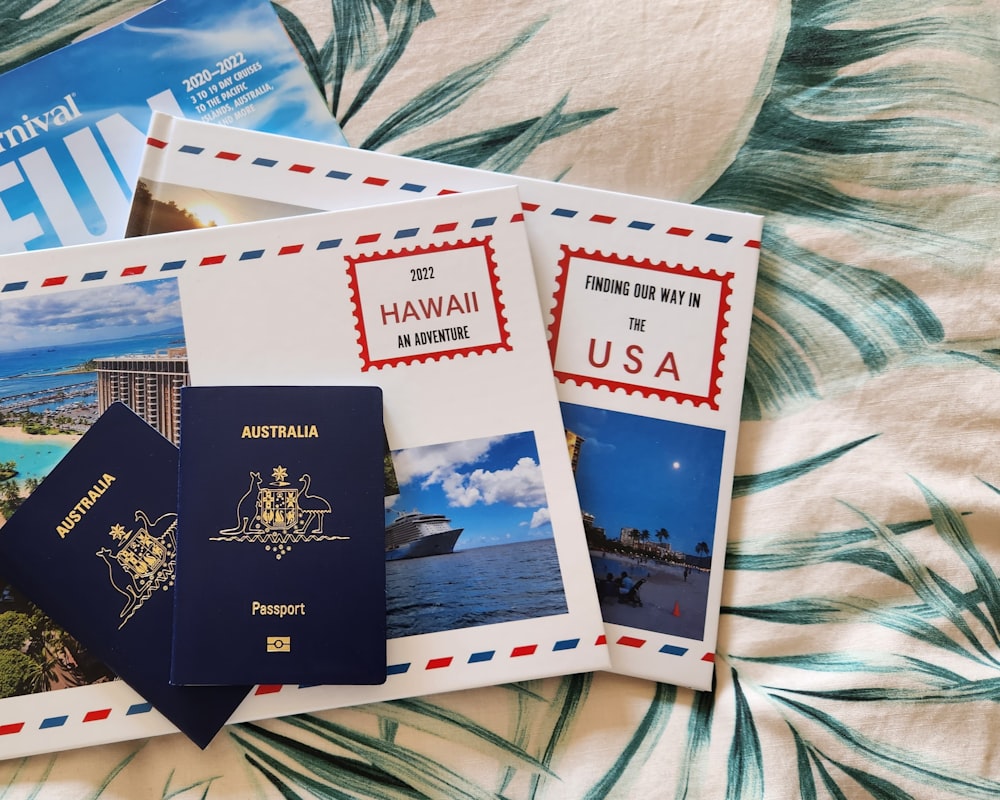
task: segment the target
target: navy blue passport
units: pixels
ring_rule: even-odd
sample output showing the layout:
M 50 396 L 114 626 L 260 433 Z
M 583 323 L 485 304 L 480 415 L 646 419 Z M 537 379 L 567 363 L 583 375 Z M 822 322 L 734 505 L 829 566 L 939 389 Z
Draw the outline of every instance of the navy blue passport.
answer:
M 198 745 L 205 748 L 252 687 L 179 687 L 169 684 L 176 546 L 178 449 L 120 402 L 114 404 L 98 419 L 0 530 L 0 573 Z
M 375 387 L 190 387 L 182 388 L 178 549 L 172 682 L 185 685 L 261 683 L 272 684 L 382 684 L 386 678 L 386 617 L 384 543 L 384 441 L 381 388 Z

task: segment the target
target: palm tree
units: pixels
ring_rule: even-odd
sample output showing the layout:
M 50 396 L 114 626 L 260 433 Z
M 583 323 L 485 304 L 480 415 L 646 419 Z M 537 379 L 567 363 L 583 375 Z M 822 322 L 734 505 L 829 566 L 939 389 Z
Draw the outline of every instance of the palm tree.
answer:
M 701 541 L 696 544 L 695 550 L 696 554 L 701 555 L 708 556 L 710 552 L 710 549 L 708 545 L 705 541 Z
M 658 540 L 662 543 L 669 541 L 670 535 L 666 528 L 662 527 L 656 531 L 655 535 Z

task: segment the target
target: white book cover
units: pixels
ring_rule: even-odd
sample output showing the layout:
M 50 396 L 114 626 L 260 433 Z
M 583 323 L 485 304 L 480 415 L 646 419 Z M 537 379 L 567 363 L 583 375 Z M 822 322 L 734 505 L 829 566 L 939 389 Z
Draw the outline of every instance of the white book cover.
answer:
M 131 231 L 139 234 L 158 208 L 187 209 L 189 224 L 230 222 L 270 215 L 359 206 L 515 184 L 519 190 L 551 355 L 590 548 L 593 577 L 599 589 L 614 672 L 704 689 L 711 688 L 737 436 L 762 226 L 758 216 L 578 187 L 352 149 L 340 149 L 277 136 L 223 129 L 155 114 L 139 176 L 155 201 L 133 209 Z
M 609 660 L 549 358 L 517 189 L 509 187 L 449 197 L 6 256 L 0 259 L 0 309 L 5 419 L 0 435 L 21 473 L 13 478 L 24 491 L 47 470 L 36 454 L 47 447 L 54 463 L 105 405 L 121 399 L 175 442 L 180 385 L 377 385 L 383 389 L 385 427 L 399 492 L 386 498 L 387 549 L 388 677 L 383 686 L 258 686 L 236 712 L 233 722 L 605 668 Z M 167 732 L 171 726 L 127 687 L 87 662 L 85 652 L 72 642 L 50 668 L 66 678 L 53 690 L 0 698 L 0 758 Z M 4 584 L 5 609 L 25 601 Z M 57 688 L 90 676 L 94 682 L 74 688 Z

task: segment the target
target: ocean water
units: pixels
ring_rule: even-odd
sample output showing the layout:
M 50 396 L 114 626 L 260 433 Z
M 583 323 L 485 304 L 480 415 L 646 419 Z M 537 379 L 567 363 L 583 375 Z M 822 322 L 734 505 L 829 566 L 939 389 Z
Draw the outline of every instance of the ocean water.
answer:
M 96 373 L 58 374 L 62 371 L 81 365 L 93 358 L 137 354 L 151 354 L 168 347 L 184 346 L 183 333 L 179 328 L 152 335 L 49 347 L 42 347 L 0 352 L 0 410 L 4 405 L 4 399 L 18 394 L 57 387 L 93 388 L 93 392 L 61 401 L 41 403 L 31 406 L 32 411 L 54 410 L 65 404 L 78 406 L 90 403 L 96 407 Z M 17 480 L 22 481 L 27 477 L 43 479 L 66 453 L 71 446 L 38 437 L 28 442 L 8 440 L 0 432 L 0 461 L 14 461 L 18 471 Z
M 388 638 L 393 638 L 568 613 L 554 543 L 551 539 L 470 549 L 445 555 L 386 562 Z
M 59 386 L 96 384 L 93 373 L 64 375 L 59 372 L 80 365 L 93 358 L 138 354 L 151 354 L 168 347 L 184 346 L 183 333 L 179 328 L 153 335 L 47 347 L 39 347 L 13 351 L 0 352 L 0 399 L 14 395 Z
M 70 449 L 70 445 L 53 442 L 42 442 L 26 444 L 4 440 L 0 434 L 0 462 L 13 461 L 18 472 L 16 479 L 22 481 L 27 478 L 42 479 L 48 474 Z

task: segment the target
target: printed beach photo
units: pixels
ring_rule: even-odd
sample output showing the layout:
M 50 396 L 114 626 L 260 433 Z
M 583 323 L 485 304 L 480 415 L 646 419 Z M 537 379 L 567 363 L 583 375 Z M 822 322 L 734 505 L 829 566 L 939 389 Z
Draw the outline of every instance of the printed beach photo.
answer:
M 176 279 L 168 279 L 6 299 L 0 302 L 0 444 L 0 527 L 107 407 L 115 401 L 123 401 L 176 444 L 180 387 L 189 383 L 184 334 Z M 114 678 L 107 668 L 90 658 L 84 649 L 3 579 L 0 563 L 0 698 L 93 683 Z
M 715 532 L 724 431 L 565 403 L 561 407 L 603 617 L 606 622 L 692 639 L 704 638 L 711 559 L 711 545 Z
M 239 195 L 141 179 L 134 195 L 125 234 L 126 238 L 144 235 L 195 229 L 314 213 L 318 210 L 309 208 Z
M 510 434 L 392 451 L 392 456 L 400 493 L 386 501 L 386 546 L 388 639 L 568 613 L 534 435 L 530 431 Z

